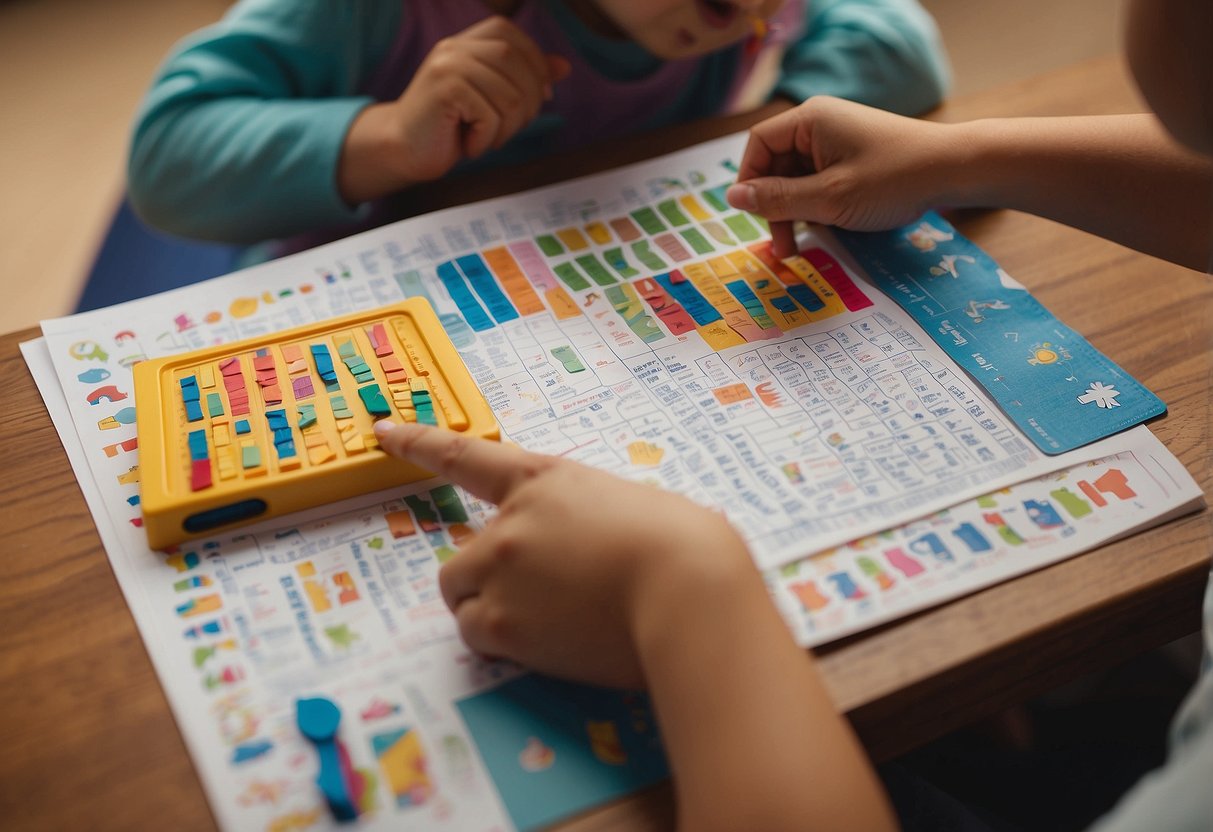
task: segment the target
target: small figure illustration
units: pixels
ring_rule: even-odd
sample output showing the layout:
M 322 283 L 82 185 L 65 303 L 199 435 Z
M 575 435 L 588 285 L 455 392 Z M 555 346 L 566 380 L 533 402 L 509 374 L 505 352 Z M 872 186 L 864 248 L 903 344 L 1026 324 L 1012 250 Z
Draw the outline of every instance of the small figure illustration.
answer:
M 1096 381 L 1091 384 L 1085 393 L 1077 398 L 1078 402 L 1082 404 L 1095 403 L 1099 408 L 1106 409 L 1121 406 L 1116 399 L 1122 392 L 1117 390 L 1111 385 L 1106 385 L 1102 382 Z
M 954 279 L 959 278 L 957 262 L 965 262 L 969 264 L 976 264 L 975 258 L 967 255 L 944 255 L 937 266 L 932 266 L 929 270 L 933 276 L 941 276 L 948 273 Z
M 1000 299 L 990 301 L 970 301 L 968 307 L 965 313 L 972 319 L 974 324 L 982 323 L 985 319 L 984 311 L 989 310 L 993 310 L 998 311 L 1010 309 L 1009 305 Z
M 1050 342 L 1042 342 L 1032 346 L 1027 362 L 1032 365 L 1049 365 L 1064 360 L 1069 360 L 1071 356 L 1065 348 Z
M 914 247 L 923 252 L 929 252 L 934 250 L 939 242 L 945 242 L 954 239 L 954 234 L 937 229 L 928 223 L 924 221 L 916 228 L 907 233 L 906 238 Z

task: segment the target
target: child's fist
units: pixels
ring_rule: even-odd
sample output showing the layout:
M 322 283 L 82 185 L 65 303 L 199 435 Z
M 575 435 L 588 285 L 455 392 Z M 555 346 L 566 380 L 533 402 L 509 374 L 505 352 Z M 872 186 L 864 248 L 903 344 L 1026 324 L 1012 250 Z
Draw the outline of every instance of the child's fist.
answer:
M 477 158 L 490 148 L 499 148 L 538 114 L 544 102 L 552 96 L 552 85 L 567 76 L 570 66 L 563 57 L 543 54 L 533 40 L 507 18 L 495 16 L 479 22 L 460 33 L 437 42 L 394 107 L 404 164 L 412 181 L 429 181 L 443 176 L 462 158 Z

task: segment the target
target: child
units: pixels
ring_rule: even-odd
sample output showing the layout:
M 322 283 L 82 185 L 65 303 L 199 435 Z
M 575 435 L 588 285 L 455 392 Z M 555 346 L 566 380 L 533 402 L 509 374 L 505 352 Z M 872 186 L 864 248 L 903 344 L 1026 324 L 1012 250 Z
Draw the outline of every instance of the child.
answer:
M 691 830 L 894 829 L 896 820 L 878 780 L 844 719 L 837 714 L 814 669 L 812 655 L 799 651 L 769 600 L 743 543 L 721 517 L 680 497 L 558 459 L 432 429 L 380 423 L 375 427 L 384 448 L 449 478 L 500 507 L 499 515 L 440 572 L 441 588 L 467 643 L 476 650 L 513 659 L 543 672 L 597 684 L 648 687 L 660 720 L 676 786 L 679 828 Z M 1128 51 L 1137 79 L 1175 143 L 1152 116 L 1000 121 L 948 126 L 919 123 L 842 102 L 816 100 L 755 127 L 731 200 L 781 222 L 808 216 L 868 230 L 898 225 L 934 205 L 1009 202 L 1203 269 L 1208 264 L 1213 213 L 1213 58 L 1207 48 L 1213 13 L 1208 0 L 1133 0 Z M 1174 723 L 1172 757 L 1097 825 L 1098 830 L 1213 830 L 1213 660 L 1206 660 L 1205 673 Z M 1213 638 L 1213 588 L 1205 605 L 1206 648 Z M 797 179 L 770 176 L 790 168 L 816 172 Z M 779 228 L 783 246 L 790 242 L 790 227 Z
M 293 238 L 261 254 L 282 254 L 407 215 L 407 188 L 473 167 L 514 162 L 758 103 L 771 92 L 799 101 L 824 92 L 912 114 L 938 103 L 946 83 L 946 64 L 933 22 L 914 0 L 812 0 L 737 0 L 242 0 L 223 20 L 183 41 L 163 65 L 137 116 L 128 163 L 130 202 L 149 224 L 182 236 L 247 245 L 271 239 Z

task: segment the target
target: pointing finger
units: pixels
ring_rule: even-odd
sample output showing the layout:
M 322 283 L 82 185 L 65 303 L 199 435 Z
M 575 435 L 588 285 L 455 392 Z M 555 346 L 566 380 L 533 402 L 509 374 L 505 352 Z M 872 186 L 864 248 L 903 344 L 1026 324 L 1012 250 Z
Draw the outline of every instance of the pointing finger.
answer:
M 478 438 L 463 436 L 453 431 L 409 423 L 397 424 L 382 420 L 375 424 L 375 432 L 383 449 L 391 455 L 408 460 L 463 487 L 478 497 L 499 505 L 516 485 L 553 464 L 553 458 L 525 451 L 518 447 Z

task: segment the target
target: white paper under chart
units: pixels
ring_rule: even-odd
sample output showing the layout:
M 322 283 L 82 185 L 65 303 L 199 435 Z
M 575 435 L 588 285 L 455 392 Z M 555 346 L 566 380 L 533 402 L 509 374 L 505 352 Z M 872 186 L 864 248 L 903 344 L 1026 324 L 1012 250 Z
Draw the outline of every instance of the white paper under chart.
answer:
M 203 284 L 43 324 L 45 340 L 24 348 L 220 823 L 227 829 L 322 828 L 332 825 L 314 786 L 315 756 L 293 727 L 294 698 L 319 693 L 339 702 L 352 763 L 374 780 L 363 824 L 388 828 L 497 829 L 558 816 L 651 781 L 656 737 L 633 700 L 593 704 L 607 710 L 578 736 L 520 736 L 492 746 L 474 720 L 492 693 L 517 682 L 514 669 L 477 662 L 463 650 L 437 590 L 436 571 L 491 514 L 491 508 L 436 481 L 365 496 L 232 532 L 165 554 L 149 550 L 140 523 L 138 457 L 130 368 L 136 361 L 244 338 L 420 295 L 428 296 L 511 441 L 678 491 L 724 512 L 743 533 L 798 639 L 818 643 L 1065 557 L 1194 504 L 1200 490 L 1143 427 L 1061 457 L 1043 457 L 898 307 L 875 291 L 828 233 L 809 232 L 800 242 L 838 264 L 833 283 L 808 270 L 797 293 L 751 249 L 766 238 L 758 222 L 718 202 L 745 137 L 735 136 L 601 176 L 406 221 Z M 572 760 L 585 761 L 584 791 L 552 787 Z M 1097 482 L 1115 468 L 1125 475 L 1128 491 L 1102 492 Z M 968 500 L 1044 475 L 1046 479 L 994 495 L 995 508 Z M 1078 482 L 1086 481 L 1107 504 L 1099 507 Z M 560 802 L 576 791 L 580 806 Z

